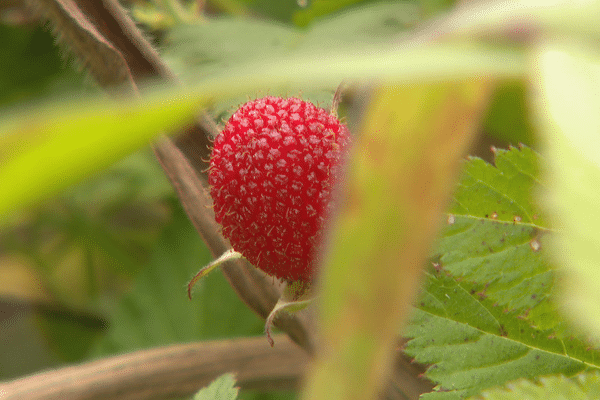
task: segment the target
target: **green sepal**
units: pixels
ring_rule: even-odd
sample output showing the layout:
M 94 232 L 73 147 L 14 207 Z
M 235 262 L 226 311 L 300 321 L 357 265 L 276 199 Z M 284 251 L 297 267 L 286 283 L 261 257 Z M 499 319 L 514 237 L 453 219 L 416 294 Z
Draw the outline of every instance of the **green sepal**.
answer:
M 289 282 L 285 285 L 282 294 L 277 303 L 267 318 L 265 324 L 265 332 L 269 343 L 273 348 L 274 344 L 274 341 L 272 337 L 272 328 L 274 319 L 281 310 L 290 313 L 295 313 L 307 307 L 313 301 L 311 286 L 309 282 L 299 280 L 297 281 Z
M 231 249 L 224 253 L 217 259 L 207 265 L 198 271 L 188 284 L 188 296 L 191 300 L 192 294 L 192 288 L 198 281 L 224 262 L 230 260 L 241 258 L 242 254 Z

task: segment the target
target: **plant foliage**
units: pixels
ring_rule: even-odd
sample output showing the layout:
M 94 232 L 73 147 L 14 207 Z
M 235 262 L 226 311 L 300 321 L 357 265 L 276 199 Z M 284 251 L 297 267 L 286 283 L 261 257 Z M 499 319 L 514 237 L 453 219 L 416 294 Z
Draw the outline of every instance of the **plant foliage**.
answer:
M 587 373 L 578 375 L 572 378 L 567 378 L 563 376 L 558 376 L 541 378 L 538 383 L 526 380 L 519 380 L 510 384 L 505 388 L 494 389 L 485 392 L 476 399 L 495 400 L 519 400 L 523 399 L 534 400 L 590 400 L 600 398 L 600 375 L 596 372 L 594 373 Z
M 527 147 L 495 150 L 495 167 L 475 157 L 465 163 L 462 176 L 444 229 L 416 311 L 407 333 L 410 339 L 405 351 L 419 362 L 429 365 L 426 376 L 438 384 L 436 392 L 424 395 L 425 399 L 459 399 L 518 378 L 531 378 L 558 373 L 571 376 L 587 370 L 600 368 L 600 353 L 578 338 L 564 334 L 559 326 L 560 317 L 552 312 L 550 299 L 556 279 L 554 272 L 544 256 L 545 244 L 543 236 L 550 233 L 540 212 L 531 200 L 531 194 L 540 184 L 538 176 L 538 155 Z M 544 315 L 544 320 L 532 317 Z
M 224 374 L 215 380 L 208 386 L 200 390 L 194 395 L 193 400 L 212 400 L 216 399 L 221 400 L 233 400 L 237 399 L 239 389 L 235 387 L 235 379 L 233 374 Z

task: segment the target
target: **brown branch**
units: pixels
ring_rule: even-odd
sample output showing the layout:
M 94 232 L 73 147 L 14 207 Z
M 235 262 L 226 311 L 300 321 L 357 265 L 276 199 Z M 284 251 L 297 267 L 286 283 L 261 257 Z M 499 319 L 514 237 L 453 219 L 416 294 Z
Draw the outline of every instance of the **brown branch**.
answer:
M 274 390 L 296 388 L 308 363 L 308 355 L 284 335 L 278 335 L 276 348 L 271 348 L 263 337 L 184 344 L 139 351 L 78 365 L 32 375 L 6 383 L 0 383 L 0 398 L 4 400 L 98 400 L 102 399 L 123 400 L 148 400 L 188 396 L 206 385 L 220 375 L 227 372 L 235 373 L 238 385 L 244 389 Z

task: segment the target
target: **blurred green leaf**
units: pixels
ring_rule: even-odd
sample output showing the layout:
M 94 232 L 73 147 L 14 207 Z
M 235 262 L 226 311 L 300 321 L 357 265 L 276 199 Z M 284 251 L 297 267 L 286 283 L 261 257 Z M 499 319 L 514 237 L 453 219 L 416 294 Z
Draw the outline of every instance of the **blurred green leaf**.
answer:
M 477 45 L 461 44 L 441 44 L 424 47 L 413 47 L 400 50 L 393 47 L 361 49 L 344 49 L 334 52 L 302 54 L 295 57 L 271 59 L 243 64 L 211 76 L 185 89 L 156 89 L 143 100 L 118 101 L 96 100 L 61 102 L 52 105 L 19 112 L 4 118 L 0 126 L 0 190 L 4 194 L 0 199 L 0 215 L 4 217 L 16 207 L 22 207 L 65 187 L 119 159 L 145 143 L 160 132 L 176 129 L 190 120 L 199 104 L 206 104 L 209 97 L 217 96 L 222 98 L 262 87 L 284 83 L 304 81 L 307 89 L 338 85 L 345 78 L 393 78 L 395 82 L 413 82 L 418 79 L 424 82 L 456 80 L 483 75 L 515 76 L 521 74 L 524 63 L 523 55 L 512 50 L 499 50 Z
M 542 378 L 537 382 L 528 381 L 524 379 L 509 383 L 505 388 L 500 388 L 494 389 L 484 392 L 481 396 L 477 396 L 476 399 L 483 400 L 520 400 L 524 399 L 533 400 L 591 400 L 600 398 L 600 374 L 596 372 L 582 374 L 569 378 L 563 376 L 547 377 Z
M 287 390 L 281 390 L 270 392 L 263 392 L 255 390 L 242 390 L 239 395 L 239 400 L 294 400 L 298 399 L 297 391 Z
M 597 23 L 597 16 L 600 12 L 600 2 L 595 0 L 579 2 L 575 2 L 568 0 L 559 0 L 549 3 L 543 0 L 523 0 L 519 1 L 507 1 L 500 3 L 488 1 L 473 2 L 463 7 L 457 7 L 437 28 L 448 34 L 463 35 L 478 35 L 484 33 L 500 34 L 500 39 L 510 31 L 516 35 L 522 34 L 527 35 L 534 32 L 547 31 L 559 35 L 577 35 L 598 37 L 600 33 L 600 28 Z M 427 4 L 430 0 L 423 0 Z
M 420 5 L 422 9 L 422 13 L 424 17 L 430 17 L 445 11 L 449 10 L 456 2 L 456 0 L 417 0 L 416 2 Z
M 72 68 L 64 68 L 66 61 L 62 59 L 55 45 L 52 35 L 41 27 L 9 26 L 0 23 L 0 36 L 3 40 L 0 44 L 0 50 L 2 54 L 0 58 L 0 107 L 19 101 L 28 100 L 50 94 L 63 93 L 69 89 L 74 90 L 83 90 L 84 74 L 75 72 Z
M 224 374 L 215 380 L 206 387 L 197 392 L 193 397 L 193 400 L 233 400 L 237 399 L 239 389 L 235 387 L 236 380 L 233 374 Z
M 499 85 L 493 98 L 488 110 L 487 116 L 484 122 L 484 128 L 487 134 L 495 138 L 509 143 L 515 145 L 522 143 L 530 147 L 535 144 L 534 132 L 526 96 L 526 84 L 522 81 L 508 81 Z
M 49 347 L 59 358 L 62 362 L 79 362 L 87 357 L 90 350 L 94 345 L 102 336 L 106 331 L 105 321 L 95 316 L 69 310 L 68 309 L 60 310 L 60 307 L 56 307 L 57 311 L 45 310 L 46 312 L 36 313 L 36 322 L 43 333 Z
M 350 48 L 366 47 L 371 44 L 388 42 L 418 20 L 418 10 L 413 4 L 401 2 L 377 4 L 354 10 L 320 21 L 312 26 L 306 32 L 274 22 L 233 18 L 216 18 L 192 25 L 180 25 L 171 30 L 165 40 L 163 53 L 174 69 L 189 79 L 197 80 L 221 70 L 241 63 L 266 57 L 276 58 L 300 52 L 310 55 L 311 50 L 337 49 L 341 47 Z
M 409 2 L 376 4 L 362 9 L 356 9 L 318 22 L 305 31 L 296 29 L 276 22 L 253 19 L 227 18 L 222 17 L 204 20 L 199 24 L 177 26 L 166 35 L 163 48 L 164 57 L 181 78 L 191 85 L 227 68 L 262 58 L 268 58 L 275 61 L 296 54 L 311 56 L 311 49 L 322 52 L 329 48 L 339 51 L 340 47 L 349 49 L 366 48 L 373 44 L 384 44 L 395 38 L 417 20 L 417 8 Z M 283 96 L 300 95 L 303 99 L 328 107 L 339 81 L 328 82 L 329 88 L 320 88 L 286 82 L 285 77 L 282 85 L 274 86 L 269 83 L 240 95 L 215 101 L 213 111 L 217 119 L 224 118 L 250 97 L 259 97 L 267 94 Z M 265 67 L 249 67 L 248 70 L 259 71 Z M 293 70 L 297 70 L 298 66 L 292 66 Z
M 293 18 L 294 23 L 299 26 L 306 26 L 316 18 L 329 15 L 340 10 L 347 9 L 352 6 L 360 5 L 373 1 L 371 0 L 304 0 L 306 1 L 299 0 L 299 2 L 307 6 L 303 9 L 299 10 L 294 13 Z
M 103 207 L 108 213 L 131 203 L 150 203 L 161 200 L 173 193 L 173 189 L 153 153 L 148 147 L 125 157 L 108 168 L 100 175 L 82 182 L 65 193 L 65 196 L 70 197 L 72 202 L 78 206 L 88 208 L 97 213 Z
M 278 23 L 248 19 L 224 18 L 219 18 L 192 25 L 180 25 L 171 30 L 165 40 L 163 55 L 175 70 L 181 73 L 190 70 L 194 70 L 194 79 L 200 79 L 225 69 L 255 59 L 280 57 L 286 53 L 296 39 L 297 33 L 292 29 Z
M 547 172 L 548 189 L 543 200 L 555 219 L 554 223 L 558 230 L 549 247 L 552 255 L 559 261 L 564 275 L 563 298 L 568 316 L 589 330 L 596 338 L 600 337 L 600 226 L 600 116 L 600 55 L 594 43 L 564 39 L 543 42 L 536 50 L 535 68 L 536 76 L 535 85 L 538 95 L 535 99 L 536 112 L 548 163 Z
M 113 291 L 123 284 L 113 281 L 129 277 L 138 271 L 148 262 L 149 249 L 156 241 L 162 226 L 170 216 L 170 209 L 161 201 L 172 196 L 172 190 L 158 164 L 148 150 L 126 158 L 102 174 L 73 187 L 63 195 L 26 214 L 25 218 L 13 227 L 17 232 L 6 229 L 0 232 L 1 251 L 19 253 L 31 260 L 31 267 L 36 268 L 43 280 L 43 287 L 52 294 L 53 299 L 68 307 L 85 308 L 90 307 L 90 302 L 107 289 Z
M 64 188 L 101 168 L 106 167 L 149 141 L 160 132 L 174 129 L 189 121 L 193 116 L 202 96 L 193 100 L 181 95 L 170 98 L 155 95 L 144 100 L 115 101 L 93 100 L 60 102 L 32 110 L 20 110 L 9 116 L 5 114 L 0 129 L 0 191 L 4 194 L 0 199 L 0 216 L 4 216 L 16 207 L 30 204 L 48 194 Z
M 198 284 L 192 301 L 187 299 L 186 284 L 200 266 L 207 263 L 211 257 L 206 247 L 179 206 L 175 208 L 174 220 L 165 229 L 153 252 L 149 265 L 136 277 L 131 291 L 116 304 L 106 304 L 110 314 L 110 328 L 107 334 L 94 353 L 101 354 L 109 354 L 179 342 L 262 334 L 263 324 L 238 298 L 221 274 L 211 274 Z
M 264 19 L 271 19 L 289 24 L 292 24 L 292 18 L 294 13 L 301 7 L 296 0 L 285 1 L 275 0 L 239 0 L 239 2 L 245 4 Z
M 405 32 L 419 21 L 419 10 L 417 6 L 408 2 L 396 2 L 392 3 L 376 3 L 349 10 L 331 17 L 320 20 L 311 25 L 302 36 L 299 49 L 324 48 L 329 47 L 333 49 L 342 46 L 364 46 L 371 44 L 398 41 L 401 33 Z

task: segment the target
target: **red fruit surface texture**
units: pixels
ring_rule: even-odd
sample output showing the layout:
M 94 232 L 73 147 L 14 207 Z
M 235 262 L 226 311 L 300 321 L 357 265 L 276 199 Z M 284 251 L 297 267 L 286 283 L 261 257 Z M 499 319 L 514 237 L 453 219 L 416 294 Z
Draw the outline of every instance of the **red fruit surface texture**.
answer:
M 216 218 L 234 249 L 242 254 L 248 261 L 268 274 L 289 281 L 311 281 L 324 224 L 331 209 L 332 189 L 340 173 L 340 165 L 350 140 L 346 126 L 339 121 L 336 116 L 310 103 L 294 98 L 266 97 L 245 103 L 231 117 L 223 130 L 215 140 L 210 162 L 209 180 Z

